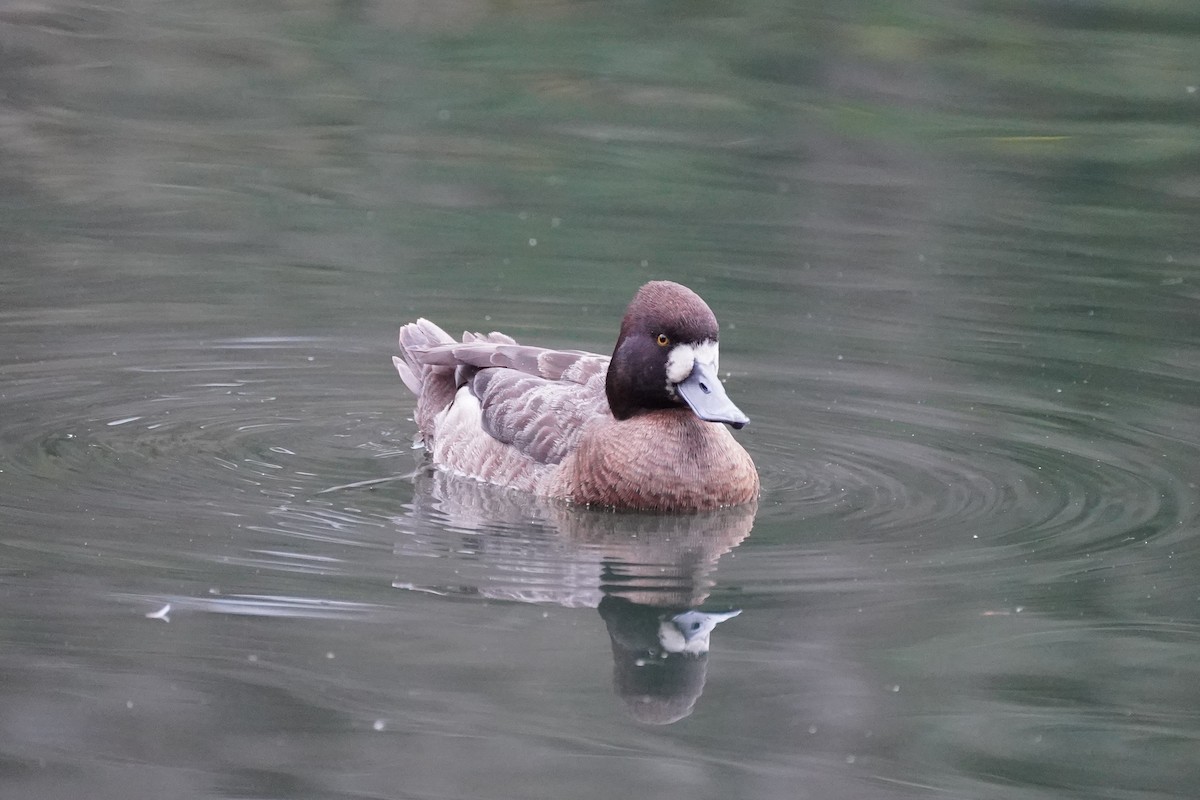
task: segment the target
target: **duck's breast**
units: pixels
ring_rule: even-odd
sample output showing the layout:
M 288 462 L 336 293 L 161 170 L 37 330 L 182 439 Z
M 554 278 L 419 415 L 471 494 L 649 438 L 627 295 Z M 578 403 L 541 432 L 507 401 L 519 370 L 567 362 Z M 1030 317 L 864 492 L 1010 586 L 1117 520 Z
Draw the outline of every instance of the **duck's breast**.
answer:
M 753 461 L 724 425 L 700 421 L 690 411 L 673 409 L 650 412 L 620 421 L 614 420 L 591 427 L 581 436 L 576 450 L 564 463 L 560 479 L 562 494 L 575 502 L 652 510 L 699 510 L 744 504 L 759 497 L 759 480 Z

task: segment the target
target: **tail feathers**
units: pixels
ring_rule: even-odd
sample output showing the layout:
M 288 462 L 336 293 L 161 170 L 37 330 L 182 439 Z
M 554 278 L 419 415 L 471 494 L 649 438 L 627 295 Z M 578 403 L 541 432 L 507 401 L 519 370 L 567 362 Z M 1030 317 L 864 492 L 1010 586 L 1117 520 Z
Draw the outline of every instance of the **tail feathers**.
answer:
M 393 356 L 393 364 L 405 385 L 418 398 L 414 418 L 428 445 L 435 433 L 436 416 L 453 402 L 456 390 L 478 370 L 480 365 L 459 362 L 453 351 L 429 352 L 441 346 L 460 344 L 441 328 L 427 319 L 421 318 L 415 322 L 402 325 L 399 334 L 400 356 Z M 462 344 L 517 345 L 514 339 L 500 332 L 481 333 L 465 331 L 462 338 Z
M 400 356 L 393 356 L 392 361 L 404 384 L 415 395 L 419 395 L 422 381 L 408 364 Z
M 402 325 L 399 334 L 399 345 L 402 355 L 393 357 L 393 364 L 407 388 L 418 398 L 414 418 L 427 442 L 433 434 L 434 417 L 452 402 L 456 390 L 454 368 L 425 364 L 420 361 L 422 353 L 435 346 L 455 342 L 442 328 L 422 317 L 415 322 Z
M 399 345 L 402 355 L 393 357 L 393 363 L 404 383 L 413 394 L 420 397 L 425 382 L 432 368 L 420 362 L 421 353 L 436 345 L 455 342 L 443 329 L 426 319 L 422 318 L 402 326 L 399 333 Z

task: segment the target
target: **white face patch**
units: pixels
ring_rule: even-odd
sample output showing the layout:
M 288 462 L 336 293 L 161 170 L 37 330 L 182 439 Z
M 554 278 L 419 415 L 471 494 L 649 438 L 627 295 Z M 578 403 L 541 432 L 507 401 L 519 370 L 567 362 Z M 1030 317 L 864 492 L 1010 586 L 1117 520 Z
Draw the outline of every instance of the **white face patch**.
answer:
M 685 380 L 691 374 L 695 361 L 710 365 L 715 373 L 717 371 L 719 359 L 719 347 L 717 342 L 708 340 L 698 343 L 693 344 L 681 343 L 672 347 L 668 356 L 666 368 L 666 374 L 669 388 L 673 391 L 673 386 Z

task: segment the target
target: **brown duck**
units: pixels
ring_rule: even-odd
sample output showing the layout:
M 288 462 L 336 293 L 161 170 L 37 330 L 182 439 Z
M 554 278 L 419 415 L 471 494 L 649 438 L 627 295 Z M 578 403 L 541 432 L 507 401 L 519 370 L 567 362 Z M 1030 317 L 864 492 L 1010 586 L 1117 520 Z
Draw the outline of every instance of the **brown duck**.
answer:
M 759 478 L 751 458 L 722 423 L 741 429 L 749 420 L 728 398 L 718 377 L 718 322 L 707 304 L 694 291 L 674 282 L 654 281 L 640 288 L 627 308 L 612 357 L 574 350 L 556 350 L 520 345 L 504 334 L 465 334 L 460 343 L 425 318 L 402 326 L 399 336 L 401 355 L 392 359 L 404 383 L 418 397 L 414 418 L 434 463 L 444 470 L 496 485 L 584 504 L 659 511 L 702 510 L 751 502 L 759 495 Z

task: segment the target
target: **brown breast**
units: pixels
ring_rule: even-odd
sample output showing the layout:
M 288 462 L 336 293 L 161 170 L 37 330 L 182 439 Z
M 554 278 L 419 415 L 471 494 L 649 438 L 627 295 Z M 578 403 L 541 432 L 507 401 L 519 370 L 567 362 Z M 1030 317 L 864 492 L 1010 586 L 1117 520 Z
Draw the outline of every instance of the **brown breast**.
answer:
M 570 462 L 562 465 L 563 496 L 575 502 L 647 510 L 700 510 L 748 503 L 759 495 L 759 478 L 751 458 L 724 425 L 703 422 L 685 408 L 647 412 L 623 421 L 610 420 L 599 422 L 584 433 Z

